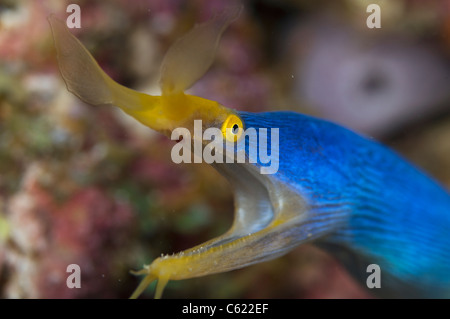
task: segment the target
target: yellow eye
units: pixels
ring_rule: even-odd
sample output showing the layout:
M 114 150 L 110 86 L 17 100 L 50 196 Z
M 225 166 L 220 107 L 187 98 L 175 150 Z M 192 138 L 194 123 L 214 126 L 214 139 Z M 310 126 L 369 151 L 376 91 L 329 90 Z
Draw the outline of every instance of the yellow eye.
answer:
M 236 115 L 232 114 L 227 117 L 222 126 L 222 131 L 223 137 L 225 137 L 227 141 L 231 142 L 235 142 L 238 141 L 241 136 L 243 132 L 243 124 L 242 120 Z

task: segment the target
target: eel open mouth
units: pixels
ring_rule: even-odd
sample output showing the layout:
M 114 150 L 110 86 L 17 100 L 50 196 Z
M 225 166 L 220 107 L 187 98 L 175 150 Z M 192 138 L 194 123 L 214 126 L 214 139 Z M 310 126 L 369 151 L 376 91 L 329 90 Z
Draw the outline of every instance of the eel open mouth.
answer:
M 306 205 L 301 197 L 278 182 L 273 176 L 261 175 L 253 164 L 212 164 L 218 171 L 227 177 L 234 191 L 235 213 L 233 225 L 225 234 L 204 243 L 171 256 L 162 256 L 134 274 L 147 275 L 133 294 L 131 298 L 137 298 L 152 281 L 158 280 L 155 297 L 160 298 L 164 288 L 169 280 L 179 280 L 203 276 L 237 269 L 260 262 L 275 258 L 286 253 L 293 248 L 300 242 L 304 242 L 309 239 L 308 227 L 304 227 Z

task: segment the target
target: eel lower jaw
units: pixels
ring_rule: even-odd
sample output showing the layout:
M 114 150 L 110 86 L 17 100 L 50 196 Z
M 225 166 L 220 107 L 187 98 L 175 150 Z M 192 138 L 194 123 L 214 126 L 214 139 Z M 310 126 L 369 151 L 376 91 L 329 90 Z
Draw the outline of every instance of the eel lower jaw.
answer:
M 217 168 L 228 179 L 233 187 L 235 195 L 235 217 L 231 229 L 223 235 L 199 245 L 176 254 L 159 257 L 141 270 L 133 273 L 146 276 L 130 298 L 137 298 L 153 280 L 158 280 L 155 298 L 160 298 L 164 288 L 169 280 L 179 280 L 193 278 L 237 269 L 257 263 L 275 258 L 288 252 L 300 242 L 308 240 L 307 230 L 303 231 L 300 227 L 304 219 L 305 205 L 302 198 L 275 181 L 271 177 L 263 176 L 253 170 L 250 164 L 220 164 Z
M 208 241 L 197 248 L 186 250 L 173 255 L 167 255 L 158 258 L 138 272 L 132 272 L 136 275 L 145 275 L 144 279 L 130 298 L 137 298 L 153 280 L 158 280 L 155 298 L 161 298 L 164 287 L 171 280 L 180 280 L 204 276 L 228 271 L 241 268 L 255 263 L 274 258 L 284 253 L 284 249 L 278 248 L 282 252 L 276 255 L 266 255 L 260 253 L 270 244 L 270 233 L 274 231 L 278 226 L 274 224 L 269 226 L 258 232 L 245 236 L 232 239 L 228 241 L 224 238 L 225 244 L 212 245 L 206 248 L 202 245 L 208 245 Z

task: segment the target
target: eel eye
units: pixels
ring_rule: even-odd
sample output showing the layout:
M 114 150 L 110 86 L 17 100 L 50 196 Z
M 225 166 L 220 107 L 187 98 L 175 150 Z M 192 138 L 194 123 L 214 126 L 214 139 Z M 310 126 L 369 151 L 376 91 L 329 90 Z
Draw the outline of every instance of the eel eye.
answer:
M 230 142 L 237 142 L 241 136 L 243 132 L 243 125 L 242 120 L 236 115 L 232 114 L 227 117 L 222 126 L 222 133 L 226 140 Z

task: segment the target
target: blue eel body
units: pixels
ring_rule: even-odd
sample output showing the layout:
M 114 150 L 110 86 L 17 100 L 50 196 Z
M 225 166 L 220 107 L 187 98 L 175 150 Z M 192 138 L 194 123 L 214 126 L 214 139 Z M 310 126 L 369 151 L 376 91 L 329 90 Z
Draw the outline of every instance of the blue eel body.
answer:
M 247 128 L 279 128 L 279 169 L 274 177 L 291 188 L 308 203 L 308 216 L 317 226 L 316 243 L 327 250 L 345 265 L 351 274 L 363 281 L 368 277 L 367 267 L 370 263 L 379 265 L 381 272 L 381 288 L 373 291 L 383 297 L 411 297 L 450 298 L 450 195 L 442 186 L 388 148 L 373 140 L 362 136 L 333 123 L 293 112 L 278 112 L 256 113 L 238 112 Z

